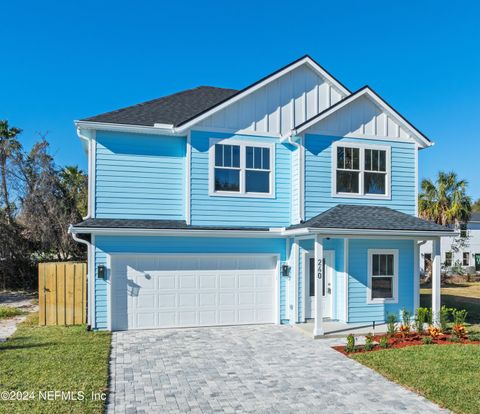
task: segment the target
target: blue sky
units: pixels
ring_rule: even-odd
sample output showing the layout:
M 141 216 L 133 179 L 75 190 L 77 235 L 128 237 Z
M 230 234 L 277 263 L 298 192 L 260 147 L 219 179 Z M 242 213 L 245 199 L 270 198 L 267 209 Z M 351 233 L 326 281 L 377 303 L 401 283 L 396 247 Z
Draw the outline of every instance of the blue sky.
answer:
M 470 193 L 475 199 L 480 197 L 479 163 L 480 67 L 480 4 L 474 2 L 420 1 L 413 2 L 357 1 L 237 1 L 166 2 L 160 1 L 81 1 L 3 2 L 0 41 L 2 51 L 0 109 L 0 117 L 23 129 L 22 141 L 28 148 L 38 137 L 37 132 L 47 133 L 58 164 L 87 164 L 73 126 L 73 120 L 126 106 L 199 85 L 241 88 L 305 54 L 309 54 L 353 91 L 368 83 L 407 118 L 435 142 L 435 147 L 420 152 L 420 177 L 433 177 L 440 169 L 453 170 L 470 182 Z

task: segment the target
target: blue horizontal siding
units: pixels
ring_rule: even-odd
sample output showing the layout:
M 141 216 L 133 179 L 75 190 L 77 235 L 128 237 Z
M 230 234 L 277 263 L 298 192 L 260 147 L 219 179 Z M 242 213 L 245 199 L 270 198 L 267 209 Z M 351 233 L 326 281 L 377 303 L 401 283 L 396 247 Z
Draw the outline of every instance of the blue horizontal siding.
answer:
M 305 215 L 308 219 L 339 204 L 358 204 L 382 206 L 389 207 L 405 213 L 414 215 L 416 202 L 415 181 L 415 144 L 407 142 L 393 142 L 314 135 L 305 135 Z M 391 146 L 391 199 L 384 200 L 363 198 L 350 198 L 332 197 L 332 144 L 337 141 L 346 142 L 355 142 L 376 145 Z
M 97 218 L 152 219 L 164 219 L 181 220 L 185 218 L 185 158 L 186 138 L 97 131 L 95 213 Z
M 209 154 L 208 154 L 210 138 L 232 138 L 255 142 L 279 142 L 274 138 L 245 136 L 228 134 L 193 131 L 191 135 L 192 152 L 191 157 L 191 223 L 195 225 L 232 225 L 262 227 L 278 227 L 290 225 L 291 197 L 291 150 L 287 145 L 275 143 L 275 198 L 236 197 L 210 196 L 208 187 L 209 173 Z
M 279 255 L 282 262 L 286 261 L 286 239 L 225 238 L 179 237 L 157 237 L 151 236 L 147 237 L 137 236 L 96 236 L 95 241 L 95 270 L 100 265 L 107 265 L 107 254 L 112 253 L 253 253 L 270 253 Z M 95 277 L 95 320 L 97 329 L 107 329 L 109 305 L 107 307 L 107 286 L 109 282 Z M 280 319 L 285 321 L 286 307 L 286 278 L 280 277 Z
M 414 240 L 373 240 L 351 239 L 349 243 L 349 287 L 348 291 L 349 313 L 349 322 L 361 322 L 384 321 L 387 313 L 395 313 L 398 315 L 404 307 L 409 311 L 413 311 L 414 303 L 414 293 L 413 256 Z M 399 255 L 398 300 L 397 304 L 367 304 L 368 268 L 368 249 L 399 249 Z

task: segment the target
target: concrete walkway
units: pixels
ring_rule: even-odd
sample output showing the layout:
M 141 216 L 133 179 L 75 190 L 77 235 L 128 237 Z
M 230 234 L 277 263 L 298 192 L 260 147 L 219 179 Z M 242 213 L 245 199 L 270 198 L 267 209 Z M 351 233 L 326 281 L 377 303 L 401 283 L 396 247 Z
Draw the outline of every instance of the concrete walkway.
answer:
M 34 312 L 38 310 L 38 305 L 33 304 L 34 299 L 36 299 L 37 295 L 21 292 L 0 292 L 0 305 L 5 306 L 9 306 L 18 308 L 26 312 Z M 27 315 L 22 315 L 0 320 L 0 343 L 5 341 L 17 330 L 17 325 L 26 319 Z
M 119 332 L 113 334 L 111 365 L 111 378 L 108 413 L 182 413 L 186 412 L 199 413 L 375 413 L 442 413 L 439 407 L 414 393 L 388 381 L 373 371 L 331 349 L 330 345 L 339 343 L 338 339 L 315 341 L 293 328 L 285 326 L 264 325 L 259 326 L 227 327 Z

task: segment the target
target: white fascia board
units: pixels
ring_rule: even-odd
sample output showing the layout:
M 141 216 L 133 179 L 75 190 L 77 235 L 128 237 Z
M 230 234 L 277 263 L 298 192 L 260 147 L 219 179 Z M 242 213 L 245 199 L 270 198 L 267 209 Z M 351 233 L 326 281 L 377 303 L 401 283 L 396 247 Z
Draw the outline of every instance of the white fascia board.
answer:
M 201 237 L 239 237 L 260 238 L 283 237 L 282 229 L 265 231 L 243 230 L 217 230 L 183 229 L 137 229 L 111 228 L 71 227 L 70 231 L 74 234 L 85 233 L 96 235 L 128 235 L 151 236 L 181 236 L 192 237 L 196 236 Z
M 188 122 L 175 129 L 178 132 L 182 132 L 198 123 L 217 112 L 222 110 L 263 87 L 301 66 L 307 64 L 321 76 L 330 82 L 343 96 L 347 96 L 352 93 L 337 81 L 308 56 L 302 59 L 301 59 L 293 64 L 286 67 L 282 70 L 249 87 L 242 92 L 236 95 L 217 106 L 194 118 Z
M 162 135 L 175 136 L 180 134 L 172 128 L 161 128 L 153 126 L 131 125 L 126 124 L 104 123 L 100 122 L 80 121 L 74 121 L 77 128 L 110 131 L 116 131 L 138 133 L 145 134 Z
M 326 229 L 310 228 L 302 228 L 298 229 L 287 230 L 282 233 L 286 236 L 296 236 L 322 234 L 334 237 L 336 235 L 340 236 L 359 237 L 370 237 L 374 236 L 380 238 L 387 238 L 385 239 L 394 238 L 410 238 L 412 237 L 416 238 L 453 237 L 457 236 L 460 232 L 448 231 L 443 232 L 437 231 L 406 231 L 397 230 L 393 234 L 394 230 L 379 230 L 357 229 L 325 228 Z
M 434 143 L 430 141 L 419 131 L 415 127 L 409 123 L 394 109 L 384 101 L 377 96 L 377 94 L 368 87 L 365 87 L 357 92 L 353 93 L 318 115 L 313 117 L 310 121 L 305 123 L 299 127 L 293 129 L 281 138 L 284 142 L 289 136 L 301 134 L 319 122 L 363 96 L 366 96 L 372 100 L 397 122 L 411 133 L 414 140 L 418 142 L 420 148 L 426 148 L 434 145 Z

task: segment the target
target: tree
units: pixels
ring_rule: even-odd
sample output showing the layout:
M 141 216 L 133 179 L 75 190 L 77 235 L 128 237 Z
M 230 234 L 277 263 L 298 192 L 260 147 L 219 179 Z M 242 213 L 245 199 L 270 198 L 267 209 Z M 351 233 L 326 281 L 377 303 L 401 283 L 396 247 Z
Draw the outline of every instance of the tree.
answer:
M 23 192 L 20 197 L 22 205 L 18 220 L 24 227 L 23 233 L 26 237 L 37 245 L 38 256 L 49 259 L 64 260 L 81 258 L 85 256 L 85 248 L 74 241 L 68 231 L 69 224 L 81 221 L 81 215 L 77 207 L 82 201 L 80 195 L 85 193 L 86 179 L 79 179 L 80 171 L 60 172 L 56 168 L 52 156 L 48 153 L 49 143 L 44 139 L 34 145 L 29 153 L 19 158 L 19 169 L 25 184 Z
M 458 180 L 456 173 L 452 172 L 446 173 L 440 171 L 435 183 L 428 179 L 424 179 L 421 184 L 422 192 L 419 196 L 419 214 L 422 218 L 433 221 L 438 224 L 446 226 L 457 226 L 462 223 L 466 223 L 470 219 L 472 207 L 471 204 L 471 199 L 466 193 L 466 189 L 468 184 L 466 180 Z
M 70 207 L 77 209 L 81 216 L 82 217 L 87 215 L 88 197 L 88 183 L 86 174 L 76 166 L 66 166 L 60 173 L 61 184 L 65 192 L 65 199 L 70 201 L 74 204 Z
M 480 213 L 480 198 L 472 204 L 472 212 L 479 213 Z
M 3 206 L 8 224 L 13 221 L 13 208 L 9 197 L 8 178 L 9 170 L 8 165 L 10 160 L 16 156 L 21 149 L 21 145 L 16 138 L 21 132 L 20 128 L 10 127 L 7 120 L 0 120 L 0 167 L 1 183 L 2 197 L 4 205 Z

